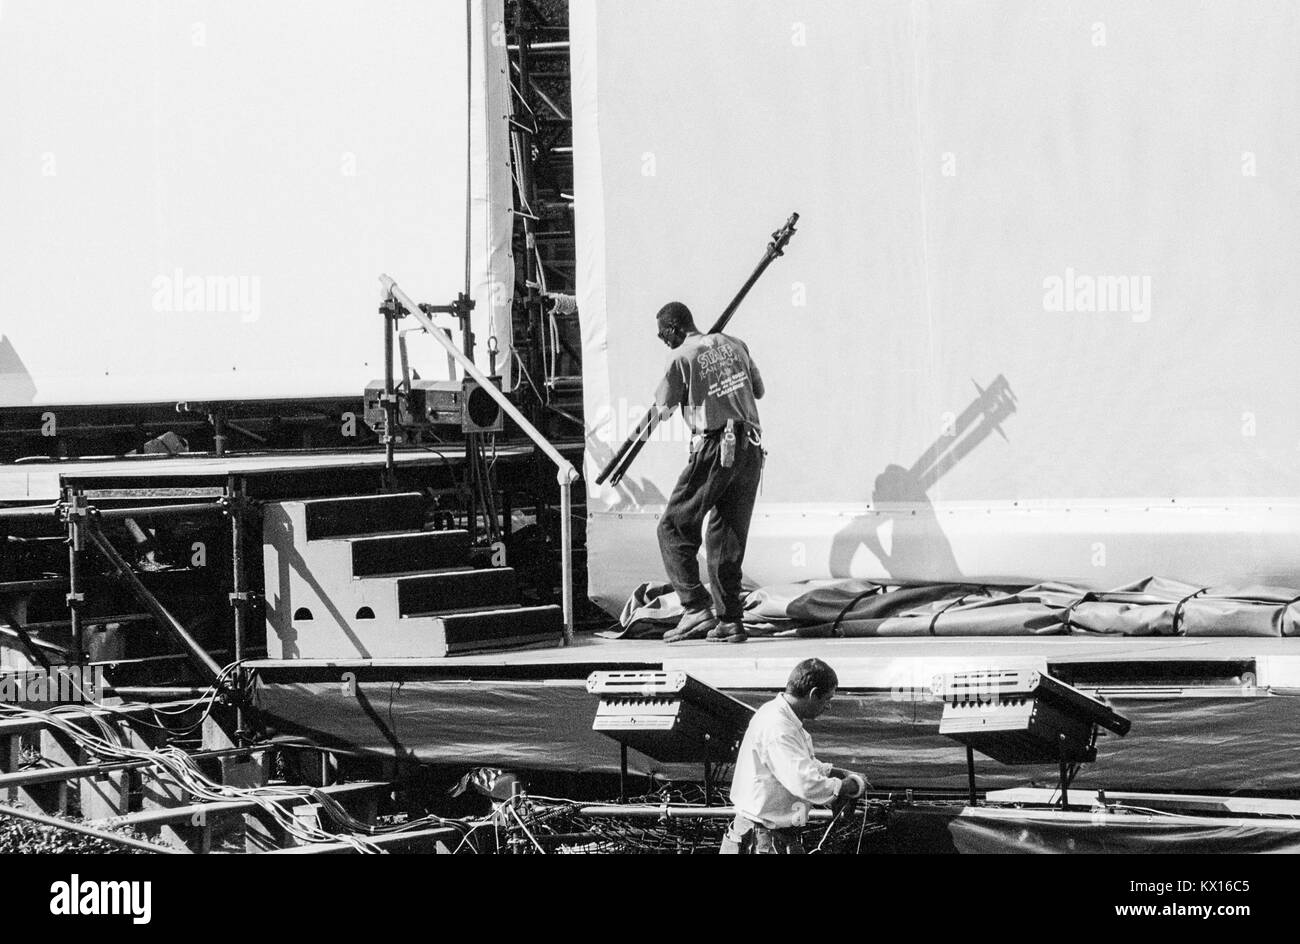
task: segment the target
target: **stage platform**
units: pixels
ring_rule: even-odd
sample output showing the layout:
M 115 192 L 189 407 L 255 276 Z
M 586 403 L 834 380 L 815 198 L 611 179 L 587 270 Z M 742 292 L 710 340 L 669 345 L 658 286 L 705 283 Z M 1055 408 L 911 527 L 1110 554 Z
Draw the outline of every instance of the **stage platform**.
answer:
M 237 453 L 218 456 L 207 454 L 184 454 L 172 456 L 145 455 L 134 457 L 70 460 L 30 460 L 0 466 L 0 502 L 51 502 L 59 499 L 62 485 L 74 483 L 90 488 L 98 483 L 159 482 L 166 480 L 223 480 L 231 475 L 249 478 L 290 474 L 342 472 L 353 470 L 380 470 L 386 461 L 382 449 L 361 451 L 318 450 L 298 452 Z M 458 466 L 466 461 L 464 444 L 435 444 L 426 448 L 399 450 L 395 455 L 395 464 L 403 469 L 442 465 Z M 516 460 L 529 458 L 535 449 L 531 444 L 496 446 L 495 454 L 498 460 Z M 564 454 L 581 458 L 582 442 L 560 442 L 555 445 Z
M 924 690 L 936 673 L 980 669 L 1033 669 L 1054 673 L 1078 665 L 1103 678 L 1109 665 L 1116 683 L 1129 690 L 1136 679 L 1152 680 L 1159 671 L 1178 684 L 1163 685 L 1161 692 L 1190 686 L 1197 675 L 1206 683 L 1224 680 L 1223 671 L 1252 672 L 1254 689 L 1300 689 L 1300 638 L 1223 637 L 1219 638 L 1075 636 L 809 639 L 754 636 L 743 645 L 689 641 L 670 645 L 659 640 L 606 639 L 596 635 L 580 635 L 572 645 L 464 655 L 440 660 L 264 660 L 249 666 L 276 675 L 362 668 L 377 675 L 387 671 L 407 677 L 582 679 L 593 671 L 626 668 L 684 671 L 718 689 L 781 689 L 794 663 L 813 655 L 824 659 L 836 669 L 843 690 L 884 692 Z

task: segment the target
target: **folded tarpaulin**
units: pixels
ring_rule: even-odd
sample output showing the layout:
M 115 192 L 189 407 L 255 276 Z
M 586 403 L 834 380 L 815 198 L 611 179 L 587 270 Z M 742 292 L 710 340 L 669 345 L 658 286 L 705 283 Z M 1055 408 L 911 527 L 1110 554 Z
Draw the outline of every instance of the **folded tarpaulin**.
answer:
M 1016 592 L 992 587 L 946 584 L 931 584 L 870 590 L 859 586 L 861 581 L 850 581 L 843 587 L 819 586 L 791 604 L 790 611 L 803 614 L 794 632 L 800 637 L 941 636 L 1032 635 L 1066 633 L 1066 627 L 1061 615 L 1081 591 L 1076 588 L 1046 584 Z
M 646 582 L 639 585 L 624 605 L 619 618 L 619 629 L 599 633 L 607 638 L 658 638 L 676 623 L 684 611 L 678 596 L 670 584 Z
M 1045 583 L 1022 588 L 956 584 L 922 584 L 891 587 L 869 580 L 818 580 L 761 588 L 748 595 L 744 619 L 751 632 L 808 637 L 1006 636 L 1059 634 L 1229 636 L 1288 636 L 1300 634 L 1300 593 L 1285 587 L 1199 587 L 1164 578 L 1152 577 L 1106 592 L 1059 583 Z M 621 630 L 609 635 L 623 638 L 659 636 L 682 615 L 681 603 L 668 584 L 646 584 L 639 586 L 620 614 Z
M 862 579 L 828 578 L 767 586 L 752 591 L 745 601 L 745 618 L 747 622 L 769 622 L 777 625 L 793 621 L 811 623 L 833 621 L 849 602 L 884 591 L 886 586 L 878 582 Z
M 1153 577 L 1107 592 L 1084 593 L 1069 609 L 1068 622 L 1073 632 L 1118 635 L 1264 636 L 1272 637 L 1297 635 L 1297 614 L 1292 606 L 1300 599 L 1300 594 L 1289 588 L 1255 587 L 1240 589 L 1228 587 L 1199 587 L 1162 578 Z
M 684 611 L 679 597 L 670 584 L 645 582 L 639 585 L 625 603 L 619 617 L 619 628 L 598 634 L 607 638 L 639 639 L 659 638 L 677 623 Z M 744 620 L 749 630 L 759 635 L 773 633 L 776 628 L 754 608 L 763 597 L 764 590 L 755 590 L 747 598 Z M 790 617 L 784 615 L 783 607 L 791 602 L 788 598 L 772 608 L 781 612 L 776 622 L 792 625 Z M 819 581 L 826 584 L 856 583 L 852 581 Z M 800 592 L 806 592 L 808 588 L 803 585 L 786 585 L 800 588 Z M 810 580 L 809 585 L 820 582 Z

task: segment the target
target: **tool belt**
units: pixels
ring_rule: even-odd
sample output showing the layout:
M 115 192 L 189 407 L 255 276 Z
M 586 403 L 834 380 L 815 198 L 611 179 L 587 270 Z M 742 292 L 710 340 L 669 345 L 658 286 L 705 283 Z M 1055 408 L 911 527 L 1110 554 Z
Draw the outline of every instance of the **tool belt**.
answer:
M 742 436 L 750 443 L 754 445 L 761 445 L 761 430 L 757 427 L 739 420 L 734 420 L 734 428 L 738 441 Z M 726 424 L 705 432 L 694 434 L 693 443 L 697 444 L 707 440 L 720 441 L 725 434 Z M 697 449 L 699 445 L 694 445 L 692 450 Z
M 758 427 L 740 420 L 732 420 L 737 438 L 745 434 L 750 441 L 757 443 L 760 439 L 760 431 Z M 724 435 L 726 428 L 726 424 L 697 435 L 707 439 L 718 439 Z

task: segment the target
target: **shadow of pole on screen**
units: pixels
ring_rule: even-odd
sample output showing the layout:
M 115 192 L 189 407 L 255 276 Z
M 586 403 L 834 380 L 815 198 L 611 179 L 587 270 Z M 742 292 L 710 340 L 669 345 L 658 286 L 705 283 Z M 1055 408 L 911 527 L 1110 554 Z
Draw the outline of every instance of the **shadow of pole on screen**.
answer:
M 666 505 L 668 498 L 650 480 L 626 475 L 615 488 L 627 499 L 639 507 L 647 505 Z M 588 453 L 592 461 L 588 468 L 601 469 L 613 458 L 615 451 L 610 444 L 603 441 L 590 429 L 584 433 Z M 595 474 L 589 477 L 594 484 Z
M 1016 400 L 1005 377 L 1000 375 L 985 389 L 976 384 L 977 396 L 908 469 L 891 463 L 875 478 L 871 500 L 874 512 L 855 517 L 833 537 L 828 570 L 833 577 L 850 577 L 854 558 L 862 547 L 875 556 L 890 577 L 897 580 L 933 580 L 960 581 L 963 576 L 928 494 L 931 486 L 995 432 L 1006 440 L 1000 424 L 1016 411 Z M 887 525 L 892 529 L 887 550 L 880 533 Z

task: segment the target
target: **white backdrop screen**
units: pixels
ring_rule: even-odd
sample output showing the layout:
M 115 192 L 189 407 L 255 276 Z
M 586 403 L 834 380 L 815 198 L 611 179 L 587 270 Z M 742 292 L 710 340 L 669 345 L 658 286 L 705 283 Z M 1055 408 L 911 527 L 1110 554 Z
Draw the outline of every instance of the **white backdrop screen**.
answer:
M 379 274 L 387 271 L 415 299 L 446 304 L 465 286 L 467 123 L 472 121 L 471 279 L 480 349 L 493 332 L 506 352 L 510 339 L 510 192 L 504 45 L 491 39 L 502 1 L 205 0 L 7 0 L 0 7 L 0 398 L 0 406 L 352 396 L 383 372 Z M 412 363 L 426 377 L 446 376 L 446 358 L 427 340 L 412 343 Z M 472 99 L 467 90 L 467 54 L 474 70 Z
M 757 262 L 769 233 L 796 209 L 803 219 L 786 256 L 774 263 L 731 324 L 762 366 L 769 394 L 760 404 L 769 456 L 745 566 L 756 583 L 838 575 L 963 580 L 1067 579 L 1105 587 L 1156 572 L 1195 581 L 1300 582 L 1300 330 L 1300 284 L 1293 275 L 1300 248 L 1300 12 L 1289 2 L 1056 2 L 655 0 L 630 4 L 573 2 L 578 218 L 590 480 L 642 411 L 666 360 L 652 321 L 661 304 L 677 298 L 711 323 Z M 592 595 L 617 605 L 638 581 L 662 577 L 653 527 L 686 457 L 684 430 L 676 420 L 644 452 L 619 489 L 589 487 Z

